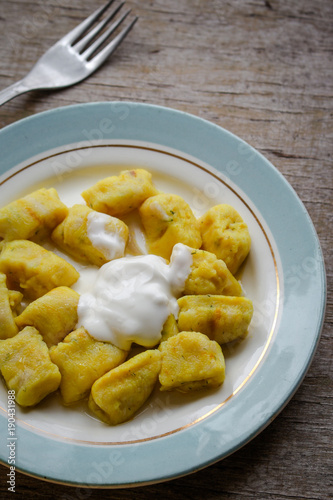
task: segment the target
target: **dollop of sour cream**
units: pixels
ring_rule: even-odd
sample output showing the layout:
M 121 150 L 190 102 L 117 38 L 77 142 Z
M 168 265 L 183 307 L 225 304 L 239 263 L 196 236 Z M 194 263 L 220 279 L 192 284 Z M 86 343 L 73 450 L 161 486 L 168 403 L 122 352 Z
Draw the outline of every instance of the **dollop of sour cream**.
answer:
M 97 212 L 90 212 L 87 218 L 87 235 L 93 246 L 103 253 L 104 256 L 109 260 L 120 258 L 124 255 L 126 242 L 118 233 L 117 231 L 111 231 L 106 228 L 111 219 L 109 215 Z
M 98 270 L 95 280 L 90 289 L 80 296 L 78 307 L 78 326 L 82 326 L 97 340 L 112 343 L 123 350 L 129 350 L 133 342 L 145 347 L 153 347 L 160 341 L 163 324 L 171 313 L 177 318 L 179 310 L 177 300 L 184 289 L 185 282 L 191 270 L 192 260 L 191 248 L 179 243 L 175 245 L 170 260 L 169 264 L 163 258 L 153 255 L 128 256 L 106 263 Z

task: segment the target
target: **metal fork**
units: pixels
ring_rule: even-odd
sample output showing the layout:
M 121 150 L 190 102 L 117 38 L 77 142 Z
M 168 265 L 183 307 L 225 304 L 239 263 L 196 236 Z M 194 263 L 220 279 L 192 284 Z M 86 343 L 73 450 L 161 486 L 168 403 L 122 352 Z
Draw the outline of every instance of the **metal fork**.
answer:
M 93 24 L 98 21 L 115 0 L 109 0 L 106 5 L 102 6 L 45 52 L 25 77 L 0 92 L 0 105 L 23 93 L 34 90 L 62 88 L 76 84 L 89 76 L 102 65 L 124 39 L 137 21 L 137 17 L 110 41 L 110 37 L 126 18 L 131 10 L 126 11 L 120 18 L 108 26 L 125 3 L 121 3 L 117 6 L 102 20 L 92 28 Z

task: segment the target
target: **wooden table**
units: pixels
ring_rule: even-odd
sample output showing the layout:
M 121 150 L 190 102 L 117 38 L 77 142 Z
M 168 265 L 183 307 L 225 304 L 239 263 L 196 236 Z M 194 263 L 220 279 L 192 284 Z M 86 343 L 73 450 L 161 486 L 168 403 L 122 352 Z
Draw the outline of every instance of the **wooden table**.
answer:
M 288 405 L 269 427 L 251 442 L 229 457 L 197 473 L 162 484 L 123 490 L 84 490 L 63 485 L 55 485 L 18 473 L 16 477 L 17 498 L 32 499 L 82 499 L 86 498 L 143 499 L 261 499 L 332 499 L 332 295 L 332 158 L 333 66 L 332 49 L 333 3 L 329 0 L 202 0 L 132 0 L 127 2 L 140 18 L 134 30 L 112 58 L 101 70 L 84 82 L 74 87 L 51 93 L 37 92 L 18 97 L 0 108 L 0 126 L 4 127 L 24 117 L 60 106 L 95 101 L 129 100 L 167 106 L 198 115 L 235 133 L 264 154 L 286 178 L 296 191 L 309 212 L 319 236 L 325 258 L 328 282 L 328 298 L 326 320 L 317 352 L 303 383 Z M 95 0 L 0 0 L 0 88 L 4 88 L 23 76 L 42 53 L 59 38 L 96 8 Z M 7 490 L 7 469 L 1 465 L 0 498 L 12 498 Z

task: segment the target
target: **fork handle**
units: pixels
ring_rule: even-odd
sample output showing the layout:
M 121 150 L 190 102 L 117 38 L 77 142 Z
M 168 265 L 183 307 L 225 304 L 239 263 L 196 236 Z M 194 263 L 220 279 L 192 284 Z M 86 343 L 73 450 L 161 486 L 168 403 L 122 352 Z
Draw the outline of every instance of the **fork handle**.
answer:
M 0 105 L 1 105 L 21 94 L 27 92 L 32 89 L 24 83 L 24 80 L 20 80 L 6 88 L 1 91 L 0 92 Z

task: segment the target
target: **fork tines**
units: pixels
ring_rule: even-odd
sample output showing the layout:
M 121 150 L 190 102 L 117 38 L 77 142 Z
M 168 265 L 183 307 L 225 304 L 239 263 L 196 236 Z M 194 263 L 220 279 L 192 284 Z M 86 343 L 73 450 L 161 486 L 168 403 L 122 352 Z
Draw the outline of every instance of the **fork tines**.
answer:
M 124 21 L 130 13 L 131 9 L 128 10 L 115 20 L 114 20 L 124 5 L 125 2 L 118 3 L 107 15 L 104 19 L 94 26 L 93 25 L 98 21 L 114 2 L 114 0 L 109 0 L 105 5 L 99 8 L 69 33 L 62 39 L 63 43 L 69 44 L 87 60 L 97 53 L 94 58 L 95 63 L 100 63 L 106 59 L 128 34 L 138 19 L 138 17 L 136 17 L 108 43 L 107 43 L 111 36 Z M 113 19 L 114 23 L 110 24 Z

